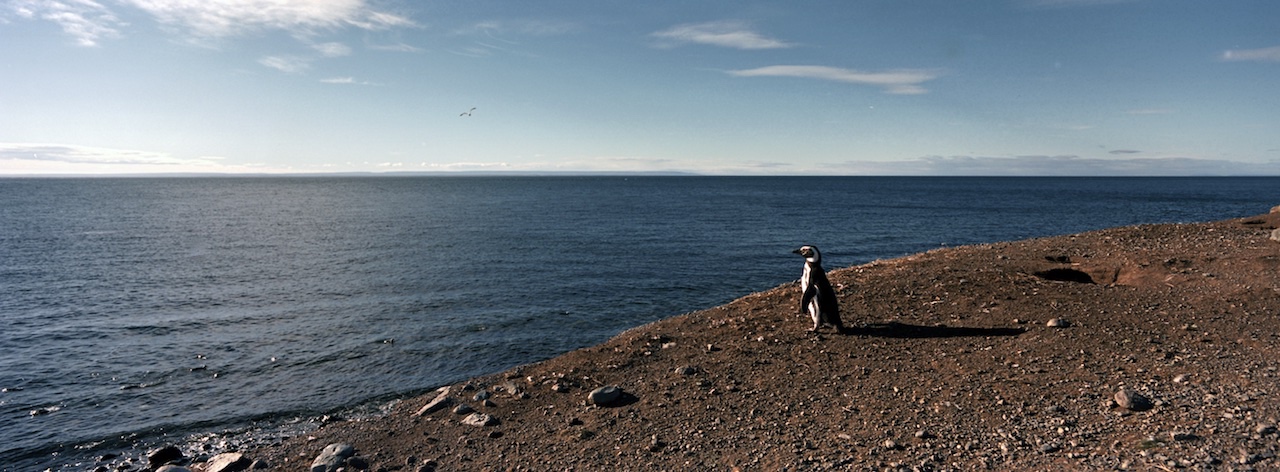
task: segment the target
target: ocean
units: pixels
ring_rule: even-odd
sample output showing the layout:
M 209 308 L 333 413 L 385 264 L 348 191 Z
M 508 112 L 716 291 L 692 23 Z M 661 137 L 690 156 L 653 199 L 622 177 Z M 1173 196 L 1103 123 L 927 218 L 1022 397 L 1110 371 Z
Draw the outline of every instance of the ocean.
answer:
M 806 243 L 820 246 L 827 270 L 949 246 L 1015 240 L 1136 224 L 1208 221 L 1261 214 L 1280 203 L 1280 178 L 716 177 L 690 176 L 368 176 L 358 177 L 74 178 L 0 180 L 0 470 L 84 470 L 138 456 L 155 445 L 221 442 L 219 447 L 236 448 L 237 432 L 305 429 L 323 414 L 375 414 L 379 405 L 438 386 L 536 361 L 603 341 L 627 328 L 720 304 L 797 279 L 802 262 L 790 251 Z

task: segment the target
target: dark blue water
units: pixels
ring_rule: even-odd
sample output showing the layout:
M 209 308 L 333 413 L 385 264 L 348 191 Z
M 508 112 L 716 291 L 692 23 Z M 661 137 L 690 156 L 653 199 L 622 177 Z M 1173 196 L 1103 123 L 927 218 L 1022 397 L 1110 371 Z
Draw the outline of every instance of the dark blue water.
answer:
M 408 393 L 542 359 L 605 340 L 625 328 L 718 304 L 796 279 L 801 266 L 790 250 L 803 244 L 819 244 L 829 269 L 951 245 L 1012 240 L 1142 223 L 1207 221 L 1263 213 L 1280 202 L 1280 178 L 949 178 L 537 177 L 287 178 L 0 179 L 0 389 L 0 468 L 6 470 L 91 469 L 94 456 L 179 440 L 191 434 L 322 413 Z

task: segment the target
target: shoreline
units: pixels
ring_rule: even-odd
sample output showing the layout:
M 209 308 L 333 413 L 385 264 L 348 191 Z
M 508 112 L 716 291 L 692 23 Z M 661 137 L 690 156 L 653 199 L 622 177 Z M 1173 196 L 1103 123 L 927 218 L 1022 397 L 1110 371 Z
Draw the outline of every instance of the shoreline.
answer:
M 713 307 L 631 328 L 601 344 L 449 386 L 443 395 L 435 392 L 397 402 L 385 416 L 327 423 L 307 434 L 243 453 L 274 470 L 305 470 L 329 444 L 349 444 L 355 448 L 347 466 L 372 470 L 680 470 L 1040 469 L 1278 467 L 1280 394 L 1274 360 L 1280 352 L 1280 243 L 1269 238 L 1280 224 L 1280 212 L 1208 223 L 1142 225 L 1020 241 L 943 248 L 831 271 L 849 333 L 805 333 L 807 321 L 795 313 L 795 284 L 786 284 Z M 586 397 L 601 386 L 619 386 L 627 401 L 594 405 Z M 449 399 L 446 407 L 424 412 L 436 396 Z M 190 470 L 210 470 L 199 462 Z

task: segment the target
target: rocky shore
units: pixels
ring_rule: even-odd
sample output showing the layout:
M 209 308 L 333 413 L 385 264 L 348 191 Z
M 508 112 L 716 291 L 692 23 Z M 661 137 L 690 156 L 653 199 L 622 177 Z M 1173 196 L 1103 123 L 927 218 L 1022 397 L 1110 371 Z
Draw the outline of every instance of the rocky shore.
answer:
M 1280 470 L 1280 229 L 1280 206 L 1267 215 L 1209 223 L 1146 225 L 1014 242 L 948 248 L 829 272 L 840 298 L 846 332 L 808 333 L 809 321 L 797 312 L 798 285 L 788 284 L 719 306 L 630 329 L 605 343 L 398 402 L 388 414 L 373 418 L 332 422 L 311 433 L 225 459 L 230 465 L 174 460 L 188 470 L 228 472 L 256 468 L 293 471 L 640 470 Z

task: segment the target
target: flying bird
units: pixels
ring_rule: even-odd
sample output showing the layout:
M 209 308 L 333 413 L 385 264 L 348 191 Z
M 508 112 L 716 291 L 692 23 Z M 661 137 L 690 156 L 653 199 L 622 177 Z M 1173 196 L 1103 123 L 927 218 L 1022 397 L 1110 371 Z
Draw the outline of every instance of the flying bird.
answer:
M 473 107 L 469 110 L 460 114 L 459 116 L 471 116 L 473 111 L 477 109 L 474 107 Z

